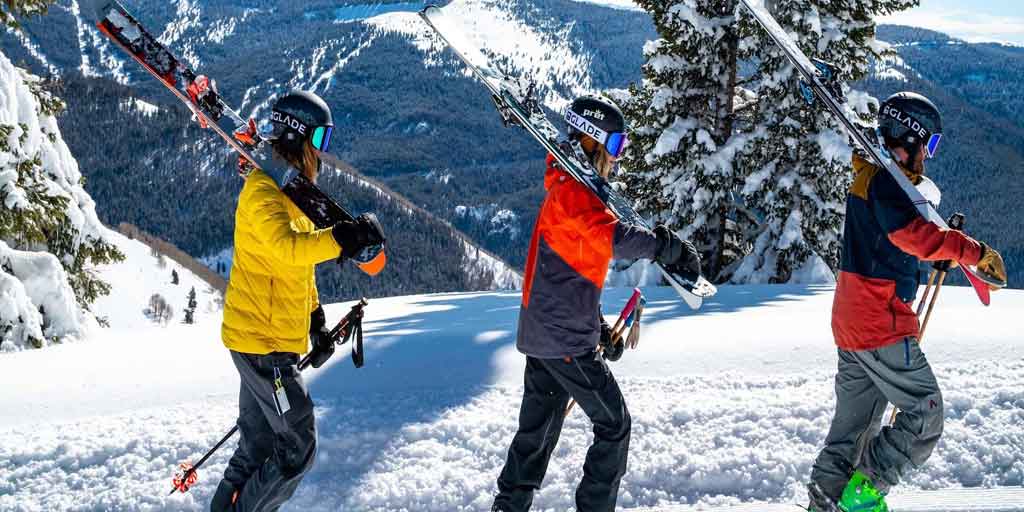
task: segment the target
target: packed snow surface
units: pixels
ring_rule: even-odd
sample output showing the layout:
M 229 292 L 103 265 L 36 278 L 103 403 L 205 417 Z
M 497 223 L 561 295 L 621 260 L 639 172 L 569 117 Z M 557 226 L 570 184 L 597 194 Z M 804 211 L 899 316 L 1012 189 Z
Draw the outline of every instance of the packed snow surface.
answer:
M 726 286 L 698 312 L 691 312 L 669 288 L 644 288 L 648 299 L 641 345 L 612 366 L 634 419 L 630 461 L 620 492 L 619 507 L 649 510 L 789 510 L 804 499 L 801 488 L 831 420 L 836 357 L 829 329 L 832 288 L 825 286 Z M 492 292 L 370 299 L 366 320 L 366 367 L 354 370 L 343 347 L 330 363 L 308 375 L 317 410 L 320 443 L 317 464 L 284 510 L 486 511 L 516 423 L 524 359 L 513 347 L 520 295 Z M 219 315 L 203 314 L 196 326 L 147 324 L 125 303 L 123 313 L 133 320 L 82 342 L 0 356 L 0 374 L 16 387 L 0 395 L 0 510 L 205 510 L 234 442 L 211 459 L 190 494 L 167 496 L 174 467 L 184 459 L 195 460 L 230 427 L 236 414 L 237 376 L 219 339 Z M 970 289 L 944 288 L 924 346 L 944 388 L 946 431 L 932 459 L 893 494 L 893 503 L 910 503 L 904 510 L 1023 510 L 1020 487 L 1024 480 L 1024 352 L 1018 328 L 1024 292 L 1000 291 L 990 308 L 981 307 Z M 533 510 L 569 510 L 591 434 L 589 421 L 577 409 L 569 417 Z M 607 289 L 603 300 L 606 316 L 616 315 L 631 292 L 630 288 Z M 944 502 L 956 488 L 975 493 L 967 500 Z M 348 304 L 327 306 L 328 319 L 339 319 Z M 141 279 L 126 273 L 119 282 Z

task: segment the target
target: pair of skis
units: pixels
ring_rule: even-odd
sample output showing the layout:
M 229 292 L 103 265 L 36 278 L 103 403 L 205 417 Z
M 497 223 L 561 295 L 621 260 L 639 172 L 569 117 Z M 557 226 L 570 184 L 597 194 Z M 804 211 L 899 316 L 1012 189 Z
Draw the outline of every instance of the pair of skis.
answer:
M 581 158 L 563 141 L 559 141 L 559 132 L 546 117 L 540 105 L 535 85 L 531 83 L 524 84 L 516 79 L 497 72 L 480 50 L 465 36 L 458 22 L 445 14 L 444 9 L 436 6 L 428 6 L 419 14 L 429 27 L 454 51 L 457 56 L 488 89 L 499 112 L 506 125 L 516 125 L 522 127 L 556 159 L 560 167 L 576 180 L 592 191 L 619 220 L 628 224 L 650 227 L 644 218 L 639 215 L 627 200 L 614 190 L 606 180 L 600 176 L 586 160 Z M 657 265 L 666 280 L 692 309 L 698 309 L 705 298 L 713 296 L 718 290 L 701 275 L 687 275 L 675 269 L 670 269 Z
M 284 162 L 268 157 L 269 148 L 258 132 L 255 121 L 244 119 L 225 102 L 210 79 L 195 72 L 157 39 L 117 0 L 93 0 L 98 30 L 129 55 L 169 90 L 192 111 L 201 126 L 210 128 L 244 159 L 270 176 L 285 194 L 313 223 L 319 229 L 326 229 L 343 220 L 353 221 L 354 217 L 306 177 Z M 365 274 L 376 275 L 384 268 L 386 261 L 383 244 L 369 247 L 351 259 Z
M 809 105 L 821 104 L 838 119 L 848 134 L 876 166 L 887 171 L 896 181 L 924 219 L 943 229 L 950 228 L 932 203 L 915 187 L 892 159 L 883 150 L 877 140 L 870 140 L 866 134 L 858 128 L 846 113 L 844 106 L 846 102 L 842 92 L 842 88 L 831 66 L 825 62 L 808 58 L 759 0 L 740 0 L 741 4 L 745 7 L 796 68 L 802 78 L 800 85 L 802 94 Z M 1007 283 L 981 272 L 977 268 L 961 264 L 959 267 L 974 289 L 982 303 L 988 307 L 991 300 L 990 289 L 1006 287 Z

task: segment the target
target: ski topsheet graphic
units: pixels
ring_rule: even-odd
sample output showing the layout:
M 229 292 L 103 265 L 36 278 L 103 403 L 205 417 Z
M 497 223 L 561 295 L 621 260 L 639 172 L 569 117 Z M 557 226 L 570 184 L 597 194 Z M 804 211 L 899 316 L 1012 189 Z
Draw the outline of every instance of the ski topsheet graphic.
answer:
M 576 156 L 576 152 L 567 142 L 558 140 L 559 132 L 549 121 L 540 106 L 533 85 L 495 71 L 486 57 L 463 33 L 458 20 L 446 15 L 443 9 L 436 6 L 428 6 L 419 14 L 482 83 L 489 89 L 496 106 L 506 125 L 518 125 L 524 129 L 556 159 L 560 167 L 578 181 L 586 186 L 623 222 L 627 224 L 649 226 L 624 197 L 620 195 L 583 160 Z M 657 265 L 666 279 L 692 309 L 697 309 L 702 305 L 703 299 L 714 295 L 718 290 L 701 275 L 688 276 L 666 270 L 661 265 Z
M 884 153 L 877 140 L 873 141 L 857 127 L 846 113 L 844 96 L 830 65 L 825 62 L 808 58 L 762 4 L 762 0 L 739 0 L 794 65 L 802 77 L 800 85 L 803 96 L 810 103 L 820 102 L 839 120 L 848 133 L 873 162 L 892 176 L 911 200 L 924 219 L 944 229 L 950 228 L 933 204 L 911 182 L 890 157 Z M 990 285 L 1003 288 L 1007 284 L 985 275 L 975 268 L 964 265 L 959 265 L 964 274 L 975 289 L 982 303 L 990 305 Z
M 295 171 L 290 165 L 267 156 L 268 147 L 259 135 L 254 121 L 244 119 L 224 101 L 210 79 L 196 73 L 160 42 L 116 0 L 94 0 L 97 28 L 164 85 L 181 101 L 188 106 L 202 126 L 211 128 L 234 150 L 274 179 L 285 195 L 320 229 L 329 228 L 341 220 L 354 220 L 353 216 L 302 174 Z M 383 245 L 368 248 L 351 259 L 359 268 L 369 275 L 375 275 L 384 268 L 386 261 Z

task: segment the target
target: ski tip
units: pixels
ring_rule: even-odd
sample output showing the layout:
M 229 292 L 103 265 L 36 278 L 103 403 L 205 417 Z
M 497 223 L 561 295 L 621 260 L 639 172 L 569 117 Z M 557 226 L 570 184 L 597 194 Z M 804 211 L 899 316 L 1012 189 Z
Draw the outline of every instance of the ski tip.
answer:
M 441 7 L 435 4 L 427 4 L 419 13 L 419 15 L 424 18 L 428 18 L 431 13 L 437 12 L 441 12 Z
M 681 297 L 683 298 L 685 303 L 690 307 L 690 309 L 695 311 L 700 309 L 703 304 L 703 298 L 688 291 L 680 292 Z M 679 291 L 677 288 L 677 292 Z
M 1003 283 L 1001 287 L 996 283 L 989 283 L 977 273 L 974 269 L 961 265 L 961 269 L 978 296 L 979 299 L 984 306 L 990 306 L 991 302 L 991 296 L 992 286 L 999 289 L 1006 285 Z

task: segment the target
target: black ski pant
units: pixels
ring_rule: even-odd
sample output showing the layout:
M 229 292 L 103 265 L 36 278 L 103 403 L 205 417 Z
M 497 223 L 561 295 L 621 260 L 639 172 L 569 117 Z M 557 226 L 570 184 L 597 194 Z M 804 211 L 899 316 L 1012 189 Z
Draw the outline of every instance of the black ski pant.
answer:
M 858 469 L 870 476 L 874 484 L 883 492 L 896 485 L 907 472 L 924 464 L 938 443 L 943 431 L 944 411 L 942 394 L 931 367 L 915 338 L 907 338 L 899 342 L 875 350 L 853 351 L 838 350 L 838 370 L 835 381 L 836 411 L 824 447 L 814 463 L 811 477 L 832 500 L 838 501 L 853 472 Z M 888 415 L 883 427 L 881 422 L 888 403 L 892 403 L 900 409 L 892 426 L 888 424 Z
M 265 355 L 247 354 L 231 351 L 231 356 L 240 376 L 239 415 L 237 422 L 240 434 L 238 446 L 224 473 L 224 480 L 239 492 L 234 509 L 239 512 L 275 511 L 291 497 L 304 475 L 313 466 L 316 450 L 316 432 L 312 401 L 297 366 L 299 355 L 292 353 L 273 353 Z M 287 403 L 277 398 L 276 381 L 282 384 Z
M 552 452 L 557 444 L 570 396 L 593 422 L 594 441 L 587 454 L 583 469 L 583 477 L 576 491 L 576 509 L 581 512 L 609 512 L 614 510 L 621 479 L 626 469 L 631 427 L 631 419 L 618 385 L 601 355 L 595 352 L 578 358 L 542 359 L 527 357 L 525 373 L 525 387 L 519 418 L 519 427 L 508 452 L 507 461 L 498 479 L 499 492 L 491 510 L 506 512 L 521 512 L 531 508 L 534 491 L 541 486 Z

